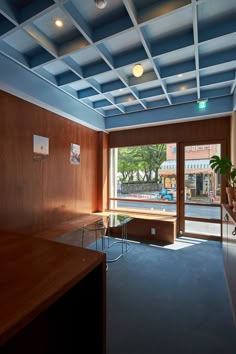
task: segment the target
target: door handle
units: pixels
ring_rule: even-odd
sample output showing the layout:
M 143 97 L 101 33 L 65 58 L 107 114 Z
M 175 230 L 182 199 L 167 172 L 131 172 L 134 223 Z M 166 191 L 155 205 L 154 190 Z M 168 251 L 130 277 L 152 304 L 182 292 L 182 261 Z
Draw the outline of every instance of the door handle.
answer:
M 236 236 L 236 226 L 232 232 L 232 235 L 235 236 Z

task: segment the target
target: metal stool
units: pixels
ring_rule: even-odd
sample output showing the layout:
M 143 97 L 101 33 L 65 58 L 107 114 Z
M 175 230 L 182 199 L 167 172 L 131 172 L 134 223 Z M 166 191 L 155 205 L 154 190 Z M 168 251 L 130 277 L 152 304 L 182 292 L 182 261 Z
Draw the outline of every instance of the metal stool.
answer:
M 101 219 L 96 222 L 85 225 L 82 228 L 82 248 L 84 245 L 84 237 L 86 232 L 93 232 L 95 233 L 96 243 L 96 251 L 97 249 L 97 242 L 99 233 L 100 233 L 100 237 L 102 240 L 102 252 L 104 249 L 104 236 L 106 232 L 106 228 L 107 229 L 103 222 L 103 220 Z
M 106 233 L 107 229 L 107 227 L 105 224 L 103 219 L 101 219 L 94 223 L 88 224 L 83 226 L 82 231 L 82 248 L 84 243 L 84 238 L 85 232 L 95 232 L 96 242 L 96 249 L 97 251 L 97 247 L 98 233 L 99 231 L 101 233 L 102 245 L 102 252 L 105 248 L 104 241 L 104 237 Z M 108 269 L 108 265 L 106 262 L 106 272 Z

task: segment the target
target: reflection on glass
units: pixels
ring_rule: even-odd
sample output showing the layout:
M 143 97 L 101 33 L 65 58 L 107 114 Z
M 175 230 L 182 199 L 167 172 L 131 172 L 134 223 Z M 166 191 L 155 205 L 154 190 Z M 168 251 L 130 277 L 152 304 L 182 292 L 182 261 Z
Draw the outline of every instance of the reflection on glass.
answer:
M 213 207 L 206 205 L 207 206 L 197 205 L 185 205 L 185 217 L 193 217 L 211 219 L 215 219 L 220 220 L 221 218 L 221 211 L 220 206 L 218 207 Z
M 121 200 L 115 201 L 111 200 L 110 203 L 110 209 L 124 209 L 135 210 L 139 209 L 139 211 L 148 212 L 156 212 L 160 211 L 169 213 L 175 215 L 176 213 L 176 204 L 160 203 L 147 203 L 128 201 L 130 200 L 125 201 Z
M 195 234 L 200 234 L 205 235 L 216 236 L 220 237 L 221 235 L 221 225 L 219 224 L 213 223 L 201 222 L 195 221 L 185 220 L 185 232 Z
M 194 145 L 185 147 L 185 201 L 191 203 L 220 204 L 220 176 L 215 174 L 210 167 L 209 163 L 211 156 L 216 154 L 220 156 L 220 144 L 211 144 L 207 145 Z

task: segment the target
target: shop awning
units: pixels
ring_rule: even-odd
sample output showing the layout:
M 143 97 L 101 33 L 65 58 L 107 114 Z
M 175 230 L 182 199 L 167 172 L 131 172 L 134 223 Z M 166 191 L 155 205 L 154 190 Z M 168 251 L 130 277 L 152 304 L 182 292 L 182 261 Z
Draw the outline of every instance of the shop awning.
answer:
M 193 160 L 185 160 L 185 173 L 212 173 L 212 170 L 209 165 L 210 159 L 195 159 Z M 163 162 L 159 170 L 160 175 L 164 173 L 169 175 L 170 174 L 175 174 L 176 172 L 176 160 L 168 160 L 164 162 Z

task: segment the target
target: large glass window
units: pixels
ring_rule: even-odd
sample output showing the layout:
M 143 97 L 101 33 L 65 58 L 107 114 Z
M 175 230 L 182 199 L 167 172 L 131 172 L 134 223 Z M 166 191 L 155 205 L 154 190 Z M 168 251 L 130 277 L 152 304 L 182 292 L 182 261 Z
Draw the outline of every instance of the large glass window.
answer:
M 176 144 L 156 144 L 152 145 L 116 148 L 110 149 L 110 209 L 121 209 L 138 210 L 144 212 L 164 211 L 172 214 L 176 214 Z
M 184 232 L 194 234 L 202 234 L 216 236 L 220 237 L 221 233 L 220 223 L 221 217 L 221 207 L 220 192 L 221 188 L 220 183 L 220 176 L 214 173 L 209 164 L 211 156 L 221 154 L 221 144 L 205 144 L 203 145 L 193 145 L 185 146 L 184 157 L 185 155 L 184 170 L 184 216 L 185 220 L 184 227 Z

